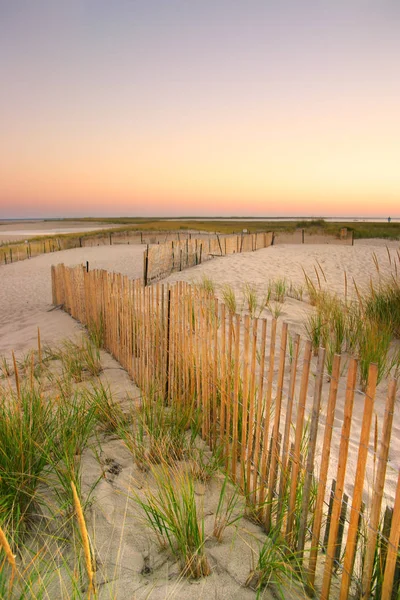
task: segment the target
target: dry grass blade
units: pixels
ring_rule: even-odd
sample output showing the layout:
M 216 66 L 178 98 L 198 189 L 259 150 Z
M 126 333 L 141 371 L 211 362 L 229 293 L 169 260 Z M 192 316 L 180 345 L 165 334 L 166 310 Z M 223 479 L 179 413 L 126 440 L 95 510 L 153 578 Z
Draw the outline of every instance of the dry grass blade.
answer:
M 91 594 L 94 590 L 94 572 L 92 562 L 89 539 L 86 524 L 84 517 L 82 508 L 76 489 L 75 485 L 71 480 L 71 486 L 73 495 L 74 505 L 78 523 L 79 529 L 81 534 L 85 558 L 85 564 L 88 577 L 89 581 L 88 598 L 90 598 Z
M 20 406 L 21 401 L 20 382 L 19 377 L 19 373 L 15 356 L 14 352 L 12 352 L 12 354 L 14 369 L 15 378 L 17 393 L 18 403 Z
M 38 348 L 38 355 L 39 367 L 43 366 L 42 365 L 42 356 L 41 339 L 39 326 L 37 330 Z
M 325 283 L 327 283 L 327 279 L 324 271 L 319 261 L 317 259 L 316 261 L 318 266 L 321 272 L 324 279 Z
M 1 526 L 0 527 L 0 545 L 3 549 L 5 553 L 7 561 L 11 568 L 11 574 L 9 586 L 10 591 L 12 589 L 16 571 L 16 565 L 15 556 L 12 551 L 7 539 L 6 535 Z
M 378 274 L 380 274 L 380 271 L 379 262 L 375 252 L 373 252 L 372 256 L 374 264 Z
M 364 305 L 362 297 L 355 280 L 353 277 L 353 283 L 357 296 L 360 306 L 361 312 L 364 313 Z
M 314 268 L 316 275 L 318 283 L 318 287 L 320 291 L 321 289 L 321 284 L 320 279 L 317 268 L 314 265 Z

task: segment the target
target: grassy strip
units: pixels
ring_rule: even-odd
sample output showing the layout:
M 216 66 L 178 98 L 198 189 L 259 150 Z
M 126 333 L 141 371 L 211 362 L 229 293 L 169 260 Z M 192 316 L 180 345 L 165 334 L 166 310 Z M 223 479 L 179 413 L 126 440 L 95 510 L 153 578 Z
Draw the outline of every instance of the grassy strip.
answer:
M 120 224 L 121 228 L 112 231 L 119 231 L 124 230 L 123 225 L 130 225 L 130 229 L 135 229 L 139 231 L 175 231 L 191 229 L 201 231 L 227 233 L 236 233 L 246 229 L 250 232 L 262 231 L 293 232 L 297 229 L 305 229 L 309 232 L 316 233 L 325 233 L 337 236 L 342 227 L 354 232 L 354 239 L 369 238 L 400 239 L 400 223 L 392 223 L 381 222 L 377 223 L 365 222 L 336 222 L 326 221 L 322 218 L 309 220 L 301 219 L 290 221 L 282 221 L 275 219 L 268 221 L 259 221 L 255 218 L 243 218 L 237 221 L 212 220 L 208 219 L 202 220 L 193 220 L 193 218 L 185 218 L 174 220 L 165 219 L 156 217 L 152 218 L 124 217 L 116 218 L 84 218 L 81 222 L 98 222 L 110 224 Z M 80 219 L 70 219 L 75 221 Z
M 172 221 L 164 219 L 111 218 L 109 219 L 83 219 L 82 223 L 94 221 L 106 224 L 118 224 L 122 226 L 111 229 L 101 229 L 89 232 L 61 234 L 50 236 L 36 236 L 29 239 L 29 243 L 44 242 L 57 239 L 65 241 L 66 245 L 80 239 L 96 238 L 100 235 L 105 236 L 128 232 L 146 232 L 150 233 L 163 232 L 173 232 L 193 230 L 199 232 L 230 234 L 241 232 L 245 229 L 250 233 L 261 232 L 292 233 L 300 229 L 304 229 L 311 234 L 324 234 L 338 237 L 341 229 L 346 228 L 354 233 L 354 239 L 381 238 L 391 240 L 400 240 L 400 223 L 341 222 L 327 222 L 322 219 L 290 221 L 259 221 L 255 220 L 229 221 L 195 220 L 188 219 Z M 15 249 L 19 246 L 25 252 L 25 244 L 20 242 L 0 244 L 1 251 L 8 253 L 10 249 Z

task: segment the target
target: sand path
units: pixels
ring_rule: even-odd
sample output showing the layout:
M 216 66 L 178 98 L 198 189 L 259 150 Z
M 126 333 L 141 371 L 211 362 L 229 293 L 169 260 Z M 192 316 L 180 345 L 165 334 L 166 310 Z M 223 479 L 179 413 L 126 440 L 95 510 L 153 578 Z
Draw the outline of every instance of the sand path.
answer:
M 33 259 L 0 266 L 0 355 L 10 353 L 13 349 L 19 356 L 36 345 L 38 326 L 44 343 L 54 344 L 80 330 L 79 324 L 60 310 L 53 310 L 51 290 L 51 265 L 61 263 L 68 265 L 86 264 L 88 260 L 91 269 L 105 269 L 122 273 L 134 279 L 141 277 L 143 268 L 143 247 L 131 245 L 80 248 L 42 255 Z

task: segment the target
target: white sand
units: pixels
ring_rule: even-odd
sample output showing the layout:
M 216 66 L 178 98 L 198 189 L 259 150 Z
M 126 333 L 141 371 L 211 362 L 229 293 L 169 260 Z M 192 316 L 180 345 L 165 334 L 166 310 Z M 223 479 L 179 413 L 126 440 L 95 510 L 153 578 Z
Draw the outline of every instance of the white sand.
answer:
M 238 536 L 234 528 L 227 529 L 223 545 L 211 537 L 220 484 L 214 481 L 208 489 L 201 483 L 195 489 L 206 515 L 207 553 L 212 570 L 211 576 L 195 582 L 180 577 L 180 567 L 170 553 L 162 551 L 139 516 L 131 495 L 138 493 L 148 484 L 148 477 L 139 471 L 121 440 L 115 436 L 101 437 L 101 452 L 96 454 L 89 448 L 82 454 L 82 491 L 87 494 L 96 484 L 93 505 L 86 515 L 97 564 L 96 580 L 99 585 L 99 599 L 138 600 L 176 598 L 199 600 L 203 598 L 217 598 L 221 600 L 254 600 L 256 593 L 244 587 L 252 566 L 252 548 L 257 549 L 260 537 L 260 528 L 249 522 L 243 522 Z M 143 259 L 143 246 L 107 246 L 64 251 L 0 267 L 0 355 L 9 353 L 14 348 L 19 356 L 35 347 L 38 325 L 44 341 L 55 345 L 68 336 L 74 336 L 82 330 L 78 323 L 61 310 L 53 310 L 51 303 L 51 289 L 50 266 L 54 262 L 72 265 L 90 262 L 90 269 L 102 268 L 123 273 L 133 278 L 142 277 Z M 112 390 L 113 398 L 125 404 L 126 397 L 137 398 L 141 393 L 111 356 L 102 351 L 103 372 L 100 379 Z M 48 588 L 51 596 L 58 597 L 58 590 L 52 590 L 53 581 Z M 272 600 L 273 596 L 266 590 L 265 600 Z M 151 571 L 143 574 L 145 563 Z M 112 471 L 117 466 L 117 475 Z M 296 597 L 289 594 L 288 599 Z
M 353 278 L 359 289 L 367 288 L 370 281 L 377 282 L 379 277 L 374 262 L 374 253 L 378 261 L 381 275 L 389 274 L 390 268 L 387 247 L 393 260 L 400 246 L 398 242 L 386 242 L 382 240 L 363 240 L 355 242 L 355 246 L 316 245 L 314 246 L 285 244 L 274 246 L 252 253 L 246 253 L 215 259 L 193 268 L 170 276 L 165 281 L 171 283 L 180 280 L 191 282 L 200 282 L 203 277 L 211 278 L 216 285 L 216 293 L 222 299 L 222 287 L 228 283 L 235 291 L 239 308 L 244 305 L 241 300 L 244 284 L 248 283 L 256 287 L 260 299 L 265 297 L 268 281 L 285 278 L 297 285 L 304 285 L 304 270 L 317 285 L 317 277 L 314 269 L 317 259 L 325 274 L 326 282 L 319 270 L 321 285 L 343 297 L 344 293 L 344 270 L 347 274 L 349 295 L 355 296 Z M 388 504 L 393 504 L 398 472 L 400 468 L 400 409 L 399 405 L 400 389 L 398 389 L 390 448 L 387 481 L 385 491 Z M 351 481 L 355 474 L 365 395 L 359 389 L 355 396 L 349 453 L 346 492 L 351 495 L 352 491 Z M 304 339 L 306 334 L 304 324 L 306 315 L 313 309 L 306 303 L 288 298 L 285 302 L 279 319 L 288 322 L 290 332 L 299 333 Z M 339 456 L 340 433 L 342 424 L 345 391 L 345 378 L 343 377 L 340 385 L 332 445 L 331 457 Z M 387 381 L 382 381 L 377 391 L 375 403 L 375 411 L 378 418 L 379 436 L 382 430 L 382 426 L 387 389 Z M 326 380 L 323 387 L 322 412 L 324 413 L 328 397 L 329 385 Z M 372 460 L 368 461 L 367 480 L 372 490 Z M 310 378 L 308 406 L 311 410 L 314 379 Z M 336 476 L 336 465 L 332 459 L 329 474 L 329 481 Z M 272 318 L 267 310 L 263 310 L 261 317 Z
M 131 245 L 119 245 L 75 249 L 42 255 L 32 259 L 0 266 L 0 355 L 9 353 L 13 350 L 19 355 L 28 351 L 36 344 L 38 326 L 44 343 L 56 343 L 81 329 L 78 323 L 60 310 L 53 310 L 51 290 L 51 265 L 61 263 L 68 265 L 85 264 L 88 260 L 90 269 L 105 269 L 123 273 L 134 279 L 142 277 L 144 247 Z
M 61 310 L 52 310 L 50 264 L 62 262 L 68 265 L 81 264 L 89 261 L 91 269 L 100 268 L 123 273 L 133 278 L 141 277 L 143 265 L 143 246 L 101 246 L 60 252 L 13 264 L 0 266 L 0 355 L 9 353 L 13 349 L 20 355 L 35 346 L 38 325 L 44 341 L 53 344 L 81 330 L 80 325 Z M 122 476 L 112 486 L 102 481 L 96 493 L 100 508 L 96 523 L 100 526 L 98 543 L 103 544 L 102 554 L 111 552 L 109 561 L 119 543 L 119 535 L 123 536 L 123 553 L 118 598 L 132 598 L 134 588 L 138 590 L 136 597 L 166 598 L 175 587 L 174 597 L 197 598 L 214 596 L 215 586 L 218 585 L 218 598 L 252 598 L 255 594 L 240 587 L 250 567 L 241 557 L 236 545 L 227 549 L 215 545 L 206 550 L 216 566 L 215 575 L 194 586 L 183 583 L 177 586 L 174 577 L 169 585 L 160 580 L 164 567 L 157 567 L 157 578 L 148 588 L 140 576 L 147 540 L 135 537 L 135 522 L 121 521 L 124 514 L 127 489 L 130 485 L 130 460 L 121 444 L 114 440 L 103 447 L 104 457 L 116 461 L 123 466 Z M 265 291 L 269 279 L 285 278 L 298 285 L 304 285 L 303 269 L 316 281 L 314 268 L 317 259 L 325 272 L 328 288 L 340 294 L 344 292 L 344 270 L 350 283 L 353 277 L 360 286 L 368 286 L 369 279 L 377 276 L 373 258 L 375 252 L 382 269 L 387 271 L 388 259 L 385 241 L 368 241 L 353 246 L 306 246 L 280 245 L 256 252 L 216 259 L 168 278 L 169 282 L 180 280 L 199 281 L 204 274 L 216 281 L 220 297 L 220 286 L 226 283 L 233 285 L 239 297 L 245 282 L 255 285 L 259 292 Z M 390 454 L 387 494 L 388 501 L 392 502 L 400 459 L 400 424 L 398 406 L 396 406 Z M 288 321 L 292 330 L 304 334 L 303 324 L 304 314 L 310 309 L 306 303 L 294 300 L 287 300 L 281 318 Z M 356 464 L 356 443 L 359 438 L 364 398 L 362 393 L 356 394 L 349 463 L 349 474 L 354 473 Z M 117 370 L 115 363 L 110 363 L 108 374 L 115 370 L 113 385 L 125 390 L 129 388 L 126 373 Z M 332 451 L 332 456 L 337 455 L 343 407 L 339 402 Z M 381 427 L 386 388 L 382 383 L 376 401 L 376 409 Z M 85 467 L 89 483 L 97 474 L 98 464 L 88 457 Z M 398 248 L 399 243 L 388 244 L 392 254 Z M 328 385 L 324 384 L 324 405 L 326 404 Z M 109 588 L 106 584 L 103 596 L 108 598 Z M 346 490 L 351 494 L 351 480 Z M 312 380 L 309 388 L 311 396 L 313 385 Z M 370 471 L 367 479 L 373 480 Z

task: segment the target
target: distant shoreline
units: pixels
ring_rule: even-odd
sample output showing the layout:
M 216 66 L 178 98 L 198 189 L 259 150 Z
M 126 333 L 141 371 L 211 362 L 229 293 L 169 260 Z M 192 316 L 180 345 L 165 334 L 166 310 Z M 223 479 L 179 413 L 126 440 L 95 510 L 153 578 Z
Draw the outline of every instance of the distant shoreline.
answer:
M 92 222 L 98 219 L 102 220 L 101 225 L 110 220 L 118 218 L 125 219 L 123 218 L 141 221 L 146 220 L 175 221 L 196 221 L 241 222 L 250 221 L 263 222 L 276 221 L 289 222 L 301 220 L 306 221 L 311 221 L 321 219 L 329 223 L 340 222 L 355 222 L 384 223 L 388 223 L 388 217 L 342 216 L 329 217 L 319 216 L 269 216 L 232 216 L 228 217 L 218 216 L 197 216 L 161 217 L 157 216 L 139 217 L 117 217 L 113 216 L 105 217 L 94 216 L 92 217 L 67 217 L 59 218 L 55 217 L 27 218 L 14 218 L 0 219 L 0 225 L 9 225 L 13 223 L 32 223 L 49 222 L 53 223 L 58 222 L 70 222 L 75 221 L 79 223 L 86 222 Z M 400 222 L 400 217 L 394 217 L 390 216 L 392 222 Z

